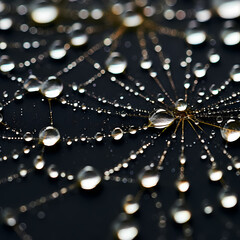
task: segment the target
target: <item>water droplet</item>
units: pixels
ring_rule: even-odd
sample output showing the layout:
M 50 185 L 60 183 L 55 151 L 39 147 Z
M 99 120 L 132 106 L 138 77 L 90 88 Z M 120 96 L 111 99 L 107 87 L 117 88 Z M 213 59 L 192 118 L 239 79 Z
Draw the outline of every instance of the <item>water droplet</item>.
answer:
M 58 17 L 59 13 L 59 12 L 58 8 L 54 5 L 50 3 L 43 1 L 42 2 L 38 2 L 33 4 L 30 9 L 30 15 L 33 21 L 38 24 L 47 24 L 52 22 Z
M 240 65 L 237 64 L 233 66 L 230 72 L 230 76 L 233 81 L 236 82 L 240 82 Z
M 186 32 L 186 39 L 187 43 L 188 43 L 192 45 L 198 45 L 203 43 L 206 39 L 206 35 L 205 31 L 202 30 L 197 28 L 191 28 L 193 29 L 188 29 Z
M 13 23 L 12 19 L 8 17 L 3 17 L 5 18 L 0 18 L 0 30 L 7 30 L 11 28 Z
M 208 53 L 208 58 L 211 63 L 215 63 L 219 62 L 220 58 L 220 56 L 216 51 L 215 49 L 211 49 Z
M 178 199 L 175 203 L 171 211 L 172 216 L 175 222 L 179 224 L 183 224 L 187 222 L 191 219 L 191 212 L 186 207 L 184 204 L 182 199 Z
M 190 186 L 189 180 L 188 182 L 186 179 L 179 179 L 176 183 L 177 188 L 180 192 L 184 192 L 188 191 L 188 190 Z
M 47 172 L 49 177 L 54 179 L 58 177 L 59 175 L 59 173 L 57 169 L 56 165 L 52 164 L 47 168 Z
M 139 207 L 139 203 L 137 202 L 135 197 L 132 195 L 127 195 L 124 200 L 123 203 L 123 207 L 124 211 L 128 214 L 133 214 L 138 211 Z
M 113 74 L 118 74 L 123 73 L 127 66 L 127 62 L 125 58 L 118 52 L 112 52 L 107 59 L 105 63 L 108 71 Z
M 234 0 L 222 1 L 214 0 L 216 1 L 213 1 L 215 7 L 218 14 L 221 18 L 228 19 L 232 19 L 236 18 L 240 16 L 240 2 L 238 0 Z
M 66 55 L 67 51 L 65 47 L 65 44 L 60 40 L 55 40 L 50 47 L 49 52 L 49 56 L 53 59 L 61 59 Z
M 113 229 L 114 229 L 114 233 L 119 240 L 133 240 L 138 234 L 138 227 L 134 220 L 127 215 L 122 213 L 114 224 Z
M 28 172 L 24 165 L 22 163 L 19 167 L 19 175 L 22 177 L 26 177 Z
M 133 11 L 128 11 L 124 14 L 123 21 L 123 25 L 126 27 L 136 27 L 142 24 L 143 20 L 143 18 L 140 14 L 136 13 Z
M 240 40 L 240 32 L 238 28 L 234 26 L 234 25 L 231 21 L 225 23 L 225 26 L 221 32 L 221 37 L 225 45 L 232 46 L 239 44 Z
M 33 140 L 33 136 L 30 132 L 26 132 L 23 136 L 24 140 L 27 142 L 29 142 Z
M 172 114 L 168 112 L 164 109 L 158 109 L 149 116 L 149 120 L 150 126 L 161 129 L 169 126 L 173 123 L 175 119 Z
M 85 190 L 91 190 L 95 188 L 101 181 L 101 177 L 99 173 L 91 166 L 86 166 L 79 172 L 77 176 L 77 180 L 81 188 Z
M 211 181 L 217 181 L 221 180 L 222 176 L 223 176 L 223 172 L 220 170 L 215 168 L 211 168 L 208 172 L 208 175 Z
M 34 158 L 33 162 L 33 166 L 34 164 L 35 169 L 39 170 L 43 169 L 44 165 L 45 167 L 45 162 L 42 156 L 40 155 L 38 155 Z
M 229 142 L 233 142 L 239 139 L 240 137 L 240 122 L 236 121 L 231 119 L 230 121 L 229 119 L 222 129 L 220 129 L 221 134 L 223 138 L 224 139 Z
M 240 161 L 239 157 L 236 156 L 232 158 L 232 162 L 234 167 L 235 167 L 235 169 L 239 170 L 240 168 Z
M 210 10 L 208 9 L 199 9 L 201 10 L 197 10 L 195 15 L 198 22 L 205 22 L 209 20 L 212 16 L 212 14 Z
M 50 126 L 43 128 L 39 133 L 39 139 L 40 143 L 41 143 L 46 146 L 52 146 L 56 144 L 60 139 L 60 135 L 59 131 L 55 128 L 51 126 Z
M 74 47 L 79 47 L 85 45 L 88 41 L 89 38 L 86 32 L 85 31 L 84 27 L 80 24 L 77 23 L 73 25 L 73 29 L 71 33 L 70 34 L 70 41 L 71 45 L 76 46 Z
M 219 90 L 215 84 L 212 84 L 209 89 L 210 93 L 214 95 L 217 95 L 219 92 Z
M 116 128 L 114 128 L 111 134 L 111 136 L 112 136 L 114 140 L 120 140 L 123 136 L 124 133 L 122 129 L 118 127 Z
M 227 188 L 225 190 L 225 188 L 220 192 L 219 197 L 222 207 L 227 208 L 232 208 L 236 205 L 238 201 L 237 196 L 236 194 L 232 192 Z
M 193 72 L 194 74 L 197 78 L 201 78 L 205 76 L 207 71 L 207 70 L 203 64 L 201 63 L 196 63 L 193 68 Z
M 152 65 L 152 61 L 149 59 L 143 58 L 140 63 L 141 68 L 144 69 L 150 69 Z
M 95 138 L 97 142 L 101 142 L 102 141 L 104 136 L 101 132 L 98 132 L 95 134 Z
M 150 188 L 154 187 L 158 184 L 160 177 L 159 173 L 158 173 L 157 169 L 154 169 L 149 166 L 146 166 L 140 173 L 138 177 L 140 183 L 142 187 L 146 188 Z
M 54 98 L 58 97 L 61 93 L 63 89 L 63 85 L 61 81 L 57 78 L 53 76 L 50 76 L 47 80 L 42 83 L 41 88 L 41 92 L 45 97 L 50 98 Z
M 9 58 L 10 57 L 6 55 L 2 55 L 0 58 L 0 71 L 6 73 L 4 72 L 9 72 L 14 69 L 15 65 L 13 61 Z
M 175 104 L 175 106 L 176 110 L 181 111 L 185 111 L 187 108 L 187 104 L 184 100 L 180 98 L 180 99 L 177 100 Z
M 158 103 L 159 102 L 163 102 L 164 101 L 164 97 L 163 94 L 159 93 L 157 96 Z
M 5 208 L 2 212 L 2 217 L 4 224 L 8 225 L 6 226 L 14 227 L 17 223 L 17 216 L 15 212 L 13 212 L 15 211 L 9 208 Z
M 25 81 L 23 85 L 24 88 L 29 92 L 38 92 L 40 89 L 42 82 L 38 80 L 38 78 L 34 75 L 30 75 Z

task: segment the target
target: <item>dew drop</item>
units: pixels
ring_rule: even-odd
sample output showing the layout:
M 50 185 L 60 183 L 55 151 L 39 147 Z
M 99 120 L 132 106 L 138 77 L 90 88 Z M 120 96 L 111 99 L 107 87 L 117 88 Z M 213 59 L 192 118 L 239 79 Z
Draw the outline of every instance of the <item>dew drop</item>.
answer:
M 65 44 L 60 40 L 55 40 L 50 47 L 49 52 L 49 56 L 53 59 L 57 59 L 55 60 L 61 59 L 66 55 L 67 51 L 65 47 Z
M 230 121 L 229 119 L 222 129 L 220 129 L 221 134 L 223 138 L 224 139 L 228 142 L 233 142 L 239 139 L 240 137 L 240 122 L 232 119 Z
M 193 68 L 193 72 L 194 74 L 197 78 L 201 78 L 205 76 L 207 71 L 207 70 L 203 64 L 201 63 L 196 63 Z
M 12 19 L 7 17 L 3 17 L 5 18 L 0 18 L 0 30 L 7 30 L 11 28 L 13 23 Z
M 52 146 L 56 144 L 60 139 L 60 135 L 59 131 L 55 128 L 51 126 L 50 126 L 43 128 L 39 133 L 39 139 L 40 143 L 41 143 L 46 146 Z
M 187 43 L 191 44 L 192 45 L 198 45 L 203 43 L 206 39 L 206 32 L 200 29 L 196 28 L 191 28 L 193 29 L 188 29 L 186 32 L 186 39 Z
M 115 140 L 120 140 L 123 136 L 124 133 L 122 129 L 118 127 L 116 128 L 114 128 L 111 134 L 112 138 Z
M 233 66 L 230 72 L 230 76 L 233 81 L 236 82 L 240 82 L 240 65 L 237 64 Z
M 237 202 L 238 202 L 237 195 L 229 190 L 228 187 L 226 190 L 225 188 L 220 192 L 219 197 L 222 207 L 227 208 L 234 208 L 232 207 L 236 206 Z
M 24 89 L 25 89 L 29 92 L 38 92 L 40 89 L 42 82 L 39 80 L 38 79 L 35 75 L 30 75 L 25 81 L 23 85 Z
M 191 213 L 189 209 L 185 206 L 182 199 L 178 199 L 175 203 L 171 211 L 172 216 L 175 222 L 179 224 L 183 224 L 187 222 L 191 219 Z
M 180 99 L 177 100 L 175 104 L 175 106 L 176 110 L 181 111 L 181 112 L 186 110 L 187 108 L 187 104 L 184 100 L 180 98 Z
M 145 69 L 150 69 L 152 65 L 152 61 L 149 59 L 143 58 L 140 63 L 141 68 L 147 70 Z
M 214 3 L 215 8 L 216 6 L 216 10 L 218 14 L 221 18 L 228 19 L 232 19 L 236 18 L 240 16 L 240 4 L 239 0 L 235 0 L 221 1 L 215 0 Z
M 101 177 L 99 173 L 91 166 L 87 166 L 80 170 L 80 171 L 77 176 L 77 180 L 81 188 L 85 190 L 91 190 L 95 188 L 101 181 Z
M 211 168 L 208 172 L 209 179 L 212 181 L 217 181 L 221 180 L 222 176 L 223 176 L 223 172 L 220 170 L 215 168 Z
M 85 45 L 88 41 L 89 38 L 87 33 L 85 31 L 84 27 L 80 24 L 75 24 L 73 27 L 73 29 L 71 33 L 70 34 L 70 41 L 71 45 L 75 47 L 79 47 Z
M 155 128 L 159 128 L 160 129 L 165 128 L 172 124 L 175 119 L 172 114 L 171 114 L 164 109 L 158 109 L 149 116 L 149 120 L 150 126 L 151 126 Z
M 30 9 L 30 14 L 31 18 L 35 23 L 40 24 L 47 24 L 52 22 L 58 17 L 59 13 L 59 12 L 58 8 L 54 5 L 50 3 L 43 1 L 41 2 L 33 3 Z
M 105 63 L 108 71 L 113 74 L 119 74 L 123 73 L 127 66 L 127 62 L 125 58 L 118 52 L 112 52 L 107 59 Z
M 138 176 L 139 181 L 142 187 L 146 188 L 150 188 L 154 187 L 158 184 L 160 177 L 159 173 L 158 173 L 157 169 L 154 169 L 149 166 L 146 166 L 140 173 Z
M 33 136 L 30 132 L 26 132 L 23 136 L 24 140 L 27 142 L 29 142 L 33 140 Z
M 208 58 L 211 63 L 215 63 L 219 62 L 220 58 L 220 55 L 214 50 L 216 49 L 211 49 L 208 53 Z
M 221 34 L 222 41 L 223 41 L 225 45 L 232 46 L 239 44 L 240 40 L 240 33 L 239 29 L 236 28 L 232 22 L 226 22 L 224 27 L 220 34 Z
M 58 97 L 61 93 L 63 89 L 63 85 L 61 81 L 57 78 L 54 76 L 50 76 L 47 80 L 42 83 L 41 88 L 41 92 L 45 97 L 50 98 L 54 98 Z
M 9 72 L 14 69 L 15 65 L 13 61 L 9 58 L 10 57 L 6 55 L 2 55 L 0 58 L 0 71 L 4 73 L 7 72 Z
M 59 175 L 59 173 L 57 169 L 56 165 L 52 164 L 47 168 L 47 172 L 49 177 L 54 179 L 58 177 Z
M 13 212 L 15 211 L 9 208 L 4 208 L 6 209 L 3 209 L 2 213 L 2 217 L 4 224 L 8 226 L 13 227 L 16 225 L 18 220 L 17 221 L 17 216 L 15 212 Z
M 188 182 L 186 179 L 179 179 L 176 183 L 177 188 L 180 192 L 184 192 L 188 191 L 188 190 L 190 186 L 189 180 Z
M 45 167 L 45 162 L 42 156 L 40 155 L 38 155 L 34 158 L 33 162 L 33 166 L 34 164 L 35 169 L 39 170 L 43 169 L 44 165 Z
M 123 21 L 123 25 L 126 27 L 136 27 L 142 24 L 143 20 L 143 18 L 140 14 L 136 13 L 133 11 L 128 11 L 124 14 Z
M 139 207 L 139 203 L 138 203 L 133 195 L 127 195 L 124 199 L 123 203 L 123 207 L 124 211 L 128 214 L 133 214 L 138 211 Z
M 122 213 L 114 224 L 113 229 L 114 229 L 114 233 L 119 240 L 133 240 L 138 234 L 138 227 L 134 220 L 127 215 Z

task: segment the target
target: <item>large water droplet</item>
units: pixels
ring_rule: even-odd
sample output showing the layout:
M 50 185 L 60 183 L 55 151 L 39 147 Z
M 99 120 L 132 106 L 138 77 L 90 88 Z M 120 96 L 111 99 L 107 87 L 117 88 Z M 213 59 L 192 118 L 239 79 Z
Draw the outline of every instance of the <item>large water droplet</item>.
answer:
M 149 120 L 150 126 L 161 129 L 167 127 L 173 123 L 175 119 L 172 114 L 171 114 L 164 109 L 158 109 L 149 116 Z
M 138 177 L 140 183 L 142 187 L 146 188 L 150 188 L 154 187 L 158 184 L 160 177 L 160 176 L 157 169 L 153 168 L 149 167 L 151 166 L 146 166 L 140 173 Z
M 13 23 L 12 19 L 7 17 L 2 17 L 4 18 L 0 18 L 0 30 L 6 30 L 10 29 Z
M 57 78 L 53 76 L 50 76 L 47 80 L 42 83 L 41 88 L 41 92 L 45 97 L 50 98 L 54 98 L 58 97 L 61 93 L 63 89 L 63 85 L 61 81 Z
M 193 68 L 193 72 L 194 74 L 197 78 L 201 78 L 205 76 L 207 71 L 207 70 L 203 64 L 201 63 L 196 63 Z
M 88 41 L 88 36 L 86 32 L 85 31 L 84 27 L 79 23 L 75 23 L 73 26 L 72 32 L 70 34 L 70 41 L 71 45 L 76 46 L 74 47 L 79 47 L 85 45 Z
M 81 188 L 85 190 L 91 190 L 95 188 L 101 181 L 101 177 L 99 173 L 91 166 L 86 166 L 79 172 L 77 176 L 77 180 Z
M 240 137 L 240 122 L 232 119 L 230 121 L 229 119 L 222 129 L 220 129 L 221 133 L 221 134 L 223 138 L 224 139 L 229 142 L 233 142 L 239 139 Z
M 123 25 L 126 27 L 136 27 L 143 23 L 143 17 L 139 14 L 132 11 L 129 11 L 125 13 L 123 19 Z
M 123 136 L 123 130 L 121 128 L 117 127 L 118 128 L 114 128 L 111 134 L 111 136 L 112 136 L 114 140 L 120 140 Z
M 47 168 L 47 172 L 49 177 L 54 179 L 58 177 L 59 175 L 59 171 L 57 169 L 56 165 L 52 164 Z
M 230 21 L 229 21 L 227 22 L 226 22 L 224 27 L 222 31 L 221 32 L 221 37 L 225 45 L 232 46 L 239 44 L 240 40 L 240 32 L 238 28 L 233 25 L 235 24 Z
M 233 81 L 236 82 L 240 82 L 240 65 L 238 64 L 237 64 L 233 66 L 230 72 L 230 76 Z
M 37 155 L 34 159 L 33 162 L 33 166 L 34 164 L 35 169 L 39 170 L 43 169 L 43 168 L 45 164 L 45 162 L 42 156 L 41 155 Z
M 108 71 L 113 74 L 118 74 L 123 73 L 127 66 L 127 62 L 125 58 L 118 52 L 112 52 L 107 59 L 105 63 Z
M 211 49 L 208 53 L 208 58 L 211 63 L 215 63 L 219 62 L 220 58 L 220 56 L 216 51 L 215 49 Z
M 214 3 L 215 8 L 216 6 L 216 10 L 218 14 L 221 18 L 228 19 L 232 19 L 236 18 L 240 16 L 240 1 L 238 0 L 215 0 Z
M 189 209 L 185 206 L 182 199 L 178 199 L 175 203 L 171 211 L 172 215 L 173 218 L 175 222 L 179 224 L 183 224 L 187 222 L 191 219 L 191 213 Z
M 58 17 L 59 13 L 59 12 L 58 8 L 54 5 L 50 3 L 43 1 L 41 2 L 39 2 L 32 5 L 30 9 L 30 14 L 33 21 L 38 24 L 47 24 L 52 22 Z
M 132 195 L 127 195 L 124 200 L 123 203 L 123 207 L 124 211 L 128 214 L 133 214 L 138 211 L 139 207 L 139 203 L 137 202 L 135 197 Z
M 152 61 L 151 60 L 147 58 L 148 59 L 144 58 L 143 58 L 140 63 L 141 68 L 144 69 L 150 69 L 152 65 Z
M 186 179 L 179 179 L 176 183 L 177 188 L 180 192 L 184 192 L 188 191 L 188 190 L 190 186 L 189 180 L 188 182 Z
M 121 214 L 115 223 L 113 227 L 114 228 L 114 232 L 117 238 L 117 239 L 122 240 L 133 240 L 138 234 L 138 227 L 134 220 L 133 219 L 129 217 L 129 216 L 125 214 Z
M 177 100 L 175 104 L 175 106 L 176 110 L 181 111 L 185 111 L 187 108 L 187 104 L 184 100 L 180 98 L 180 99 Z
M 192 45 L 198 45 L 203 43 L 206 39 L 206 32 L 197 28 L 192 28 L 194 29 L 190 29 L 186 31 L 186 39 L 187 43 L 191 44 Z
M 6 226 L 14 227 L 17 223 L 17 216 L 14 210 L 13 210 L 9 208 L 4 208 L 6 209 L 3 209 L 2 213 L 2 217 L 4 224 L 8 225 Z
M 9 72 L 14 69 L 15 65 L 13 61 L 9 58 L 10 57 L 6 55 L 2 55 L 0 58 L 0 71 L 6 73 L 4 72 Z
M 60 139 L 60 135 L 59 131 L 55 128 L 51 126 L 50 126 L 43 128 L 39 133 L 39 139 L 40 143 L 41 143 L 46 146 L 52 146 L 56 144 Z
M 35 92 L 39 91 L 42 83 L 35 75 L 30 75 L 25 81 L 23 85 L 24 88 L 29 92 Z
M 208 172 L 209 177 L 211 181 L 217 181 L 221 180 L 222 176 L 223 176 L 223 172 L 220 170 L 215 168 L 211 168 Z
M 65 44 L 60 40 L 55 40 L 50 47 L 49 52 L 49 56 L 53 59 L 61 59 L 66 55 L 67 51 L 65 47 Z
M 219 197 L 221 204 L 224 208 L 234 208 L 232 207 L 236 206 L 237 202 L 238 202 L 237 195 L 229 190 L 228 187 L 226 190 L 225 188 L 220 192 Z

